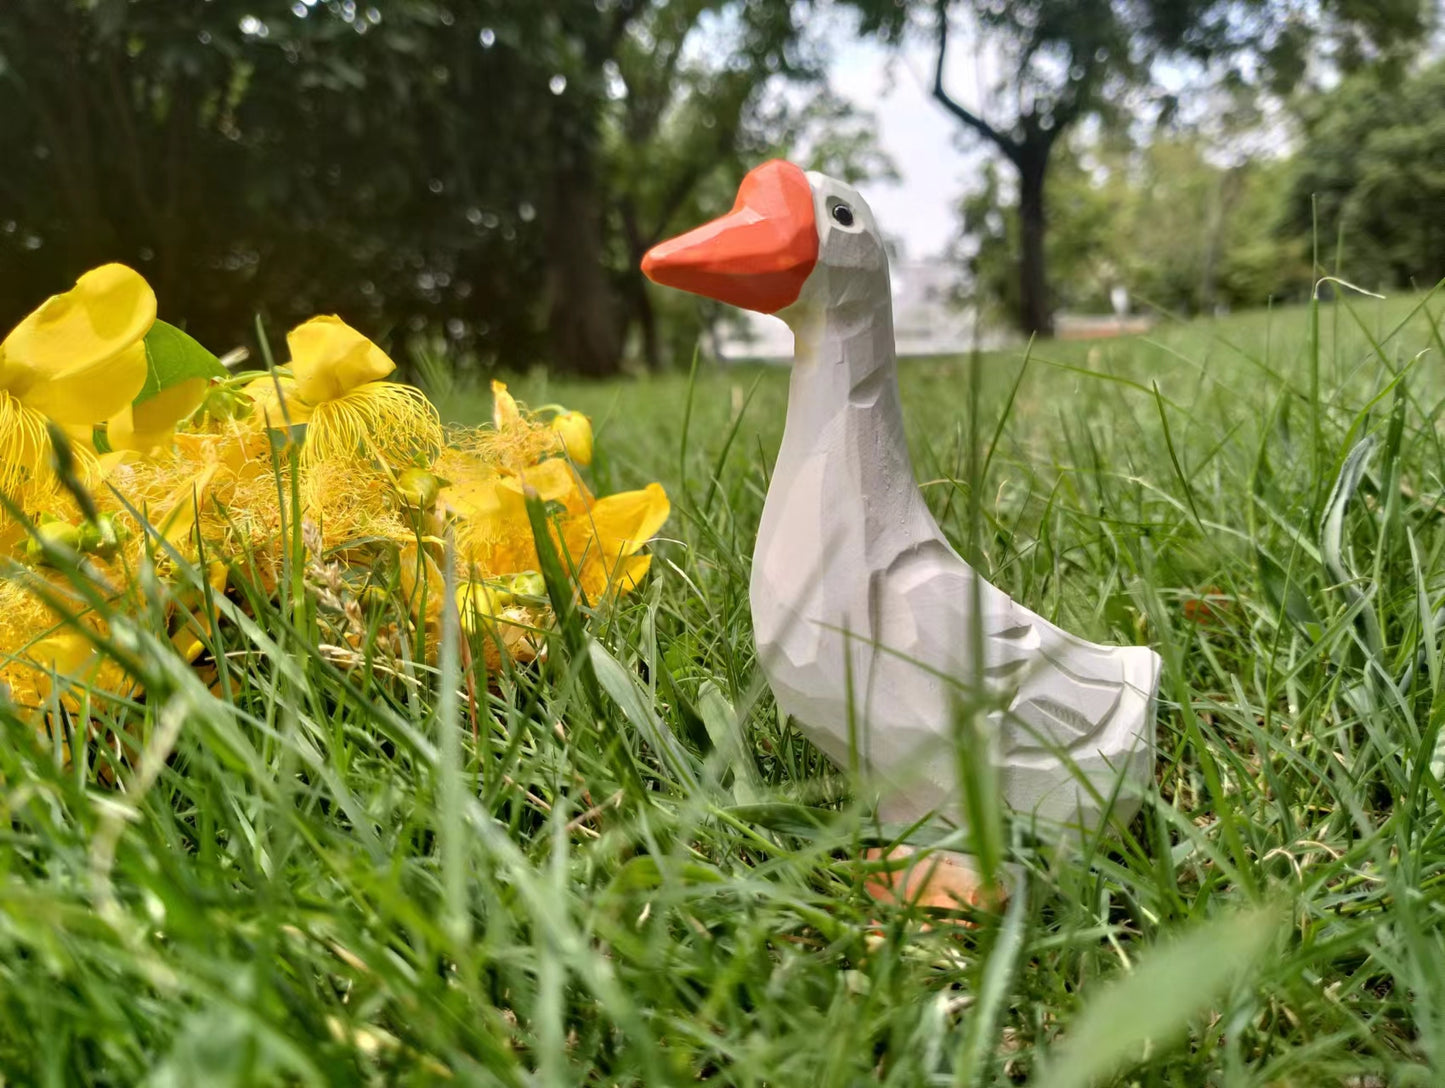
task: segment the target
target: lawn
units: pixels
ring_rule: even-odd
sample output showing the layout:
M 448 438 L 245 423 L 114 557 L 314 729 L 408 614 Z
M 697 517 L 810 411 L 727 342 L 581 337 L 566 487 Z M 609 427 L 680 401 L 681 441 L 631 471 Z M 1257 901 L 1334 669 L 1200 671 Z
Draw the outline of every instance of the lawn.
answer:
M 219 695 L 160 650 L 146 655 L 146 702 L 97 712 L 127 719 L 135 742 L 109 787 L 94 755 L 72 761 L 12 719 L 0 755 L 6 842 L 0 853 L 0 1072 L 13 1084 L 850 1084 L 1435 1085 L 1445 1077 L 1445 864 L 1440 623 L 1445 621 L 1445 453 L 1434 422 L 1445 395 L 1438 301 L 1414 295 L 1163 326 L 1144 339 L 1041 345 L 972 359 L 904 362 L 900 375 L 918 475 L 946 533 L 989 578 L 1034 610 L 1095 641 L 1149 643 L 1163 655 L 1156 792 L 1130 826 L 1080 848 L 1036 841 L 1020 827 L 980 830 L 979 848 L 1008 854 L 1019 885 L 1005 910 L 946 925 L 872 903 L 853 858 L 874 828 L 846 784 L 776 713 L 754 663 L 747 599 L 749 554 L 785 412 L 786 369 L 725 368 L 591 386 L 522 375 L 511 389 L 533 405 L 558 400 L 595 417 L 599 492 L 662 481 L 674 505 L 648 581 L 612 613 L 561 623 L 546 664 L 468 685 L 450 644 L 434 669 L 405 657 L 399 671 L 351 669 L 319 640 L 314 611 L 288 596 L 227 632 Z M 461 385 L 431 391 L 455 419 L 485 415 L 486 394 Z

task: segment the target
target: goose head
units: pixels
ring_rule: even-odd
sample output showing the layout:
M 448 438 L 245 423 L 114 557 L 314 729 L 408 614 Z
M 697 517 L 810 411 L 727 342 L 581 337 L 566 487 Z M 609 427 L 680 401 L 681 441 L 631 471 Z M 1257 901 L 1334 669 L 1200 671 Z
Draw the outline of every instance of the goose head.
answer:
M 653 247 L 642 260 L 642 272 L 655 282 L 746 309 L 778 316 L 793 326 L 822 310 L 834 312 L 889 301 L 887 254 L 871 210 L 857 191 L 839 180 L 774 159 L 753 169 L 743 178 L 734 207 L 727 214 Z

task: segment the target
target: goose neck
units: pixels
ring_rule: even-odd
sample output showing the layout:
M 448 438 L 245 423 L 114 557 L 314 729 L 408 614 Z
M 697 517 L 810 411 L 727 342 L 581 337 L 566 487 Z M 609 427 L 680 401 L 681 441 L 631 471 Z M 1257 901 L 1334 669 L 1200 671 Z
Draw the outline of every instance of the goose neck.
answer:
M 795 358 L 790 387 L 784 446 L 812 446 L 839 425 L 846 413 L 856 426 L 864 426 L 886 440 L 885 445 L 897 446 L 906 459 L 901 412 L 898 396 L 891 300 L 886 295 L 877 302 L 825 308 L 797 316 L 791 323 L 795 336 Z

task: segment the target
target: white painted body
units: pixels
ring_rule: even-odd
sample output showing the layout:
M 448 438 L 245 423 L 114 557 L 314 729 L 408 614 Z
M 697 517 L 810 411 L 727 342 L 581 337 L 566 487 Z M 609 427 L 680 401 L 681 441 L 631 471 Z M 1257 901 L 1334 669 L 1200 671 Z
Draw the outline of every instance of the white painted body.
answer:
M 1096 792 L 1120 819 L 1132 815 L 1152 778 L 1158 657 L 1148 648 L 1098 646 L 1069 634 L 1010 599 L 975 573 L 946 541 L 917 487 L 905 440 L 898 390 L 887 260 L 870 211 L 855 191 L 831 179 L 810 173 L 819 238 L 819 260 L 796 301 L 778 314 L 794 329 L 796 348 L 785 433 L 768 493 L 754 555 L 750 596 L 759 658 L 780 707 L 836 763 L 865 769 L 884 822 L 909 823 L 932 814 L 959 822 L 954 735 L 958 705 L 978 704 L 974 633 L 981 635 L 982 685 L 1001 708 L 988 717 L 991 751 L 968 754 L 994 761 L 1008 805 L 1025 817 L 1094 828 L 1104 816 Z M 840 200 L 853 209 L 854 223 L 842 227 L 829 213 Z

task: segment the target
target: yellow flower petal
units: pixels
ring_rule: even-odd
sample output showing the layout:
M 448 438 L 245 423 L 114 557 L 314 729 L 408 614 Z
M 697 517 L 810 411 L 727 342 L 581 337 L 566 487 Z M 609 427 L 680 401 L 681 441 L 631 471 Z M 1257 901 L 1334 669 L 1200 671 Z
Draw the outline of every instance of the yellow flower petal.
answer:
M 60 631 L 36 642 L 27 650 L 25 656 L 47 672 L 53 672 L 63 680 L 67 678 L 86 683 L 98 662 L 96 650 L 92 642 L 79 631 L 71 629 Z M 42 697 L 48 697 L 51 687 L 48 676 L 37 677 L 37 686 Z
M 24 525 L 9 518 L 8 514 L 0 513 L 0 554 L 6 554 L 19 545 L 27 538 L 28 534 Z
M 127 351 L 143 339 L 156 318 L 156 297 L 142 276 L 122 264 L 108 264 L 82 275 L 72 290 L 52 297 L 22 321 L 0 346 L 0 384 L 20 396 L 33 381 L 84 373 Z
M 144 343 L 138 340 L 119 353 L 80 369 L 72 368 L 55 375 L 37 373 L 24 392 L 15 394 L 24 405 L 63 425 L 86 425 L 104 422 L 130 405 L 145 383 L 148 371 Z
M 522 418 L 516 400 L 507 390 L 506 384 L 500 381 L 492 380 L 491 387 L 494 397 L 493 421 L 498 430 L 504 430 L 522 423 Z
M 631 590 L 649 567 L 651 557 L 633 557 L 635 553 L 656 534 L 670 513 L 670 505 L 662 486 L 654 482 L 643 489 L 605 497 L 597 501 L 588 512 L 569 520 L 564 528 L 563 539 L 569 556 L 577 568 L 578 583 L 590 600 L 597 600 L 609 590 L 619 593 Z
M 375 344 L 337 317 L 333 315 L 313 318 L 289 332 L 287 339 L 291 355 L 291 370 L 296 382 L 296 390 L 301 399 L 313 406 L 338 398 L 364 384 L 384 378 L 395 369 L 395 364 Z
M 110 420 L 107 427 L 107 440 L 112 450 L 134 450 L 145 453 L 155 448 L 169 445 L 176 425 L 193 414 L 205 398 L 210 383 L 204 378 L 185 379 L 138 404 L 128 406 Z
M 572 466 L 566 460 L 551 458 L 523 470 L 518 477 L 519 483 L 535 490 L 541 499 L 548 502 L 562 502 L 571 508 L 581 489 L 581 482 Z
M 458 553 L 467 574 L 471 576 L 498 576 L 536 568 L 538 561 L 523 494 L 517 480 L 492 476 L 443 489 L 439 504 L 458 516 L 457 535 Z
M 607 496 L 597 501 L 581 520 L 589 534 L 594 536 L 607 556 L 632 555 L 658 532 L 670 514 L 670 503 L 661 484 L 651 483 L 645 489 Z
M 442 497 L 450 508 L 463 518 L 484 521 L 495 520 L 505 517 L 525 516 L 525 501 L 519 488 L 506 486 L 500 476 L 443 488 Z
M 163 501 L 159 510 L 145 512 L 162 538 L 185 554 L 199 515 L 206 505 L 209 486 L 222 466 L 217 462 L 211 462 L 182 483 Z
M 270 477 L 270 439 L 265 435 L 254 431 L 235 430 L 218 433 L 197 433 L 183 432 L 175 435 L 174 444 L 182 461 L 194 463 L 218 463 L 231 475 L 253 477 L 263 475 Z
M 171 637 L 172 644 L 188 663 L 194 663 L 206 646 L 191 623 L 182 618 L 178 624 L 178 629 Z M 204 634 L 210 636 L 213 630 L 213 616 L 207 606 L 206 598 L 203 592 L 177 591 L 177 608 L 183 608 L 192 613 Z M 207 579 L 213 594 L 213 600 L 224 595 L 229 576 L 229 568 L 219 560 L 208 563 Z
M 635 589 L 649 569 L 653 557 L 648 555 L 622 557 L 610 568 L 599 561 L 586 563 L 579 575 L 579 584 L 589 600 L 598 601 L 609 593 L 620 596 Z
M 81 447 L 95 452 L 95 426 L 88 424 L 83 425 L 69 424 L 67 425 L 57 425 L 67 438 L 72 446 Z
M 440 615 L 445 593 L 444 575 L 428 553 L 413 543 L 400 548 L 398 572 L 400 587 L 405 602 L 410 612 L 419 618 L 434 620 Z
M 130 450 L 118 450 L 97 455 L 94 466 L 88 479 L 84 481 L 89 487 L 94 488 L 103 483 L 125 463 L 135 458 L 134 452 Z

